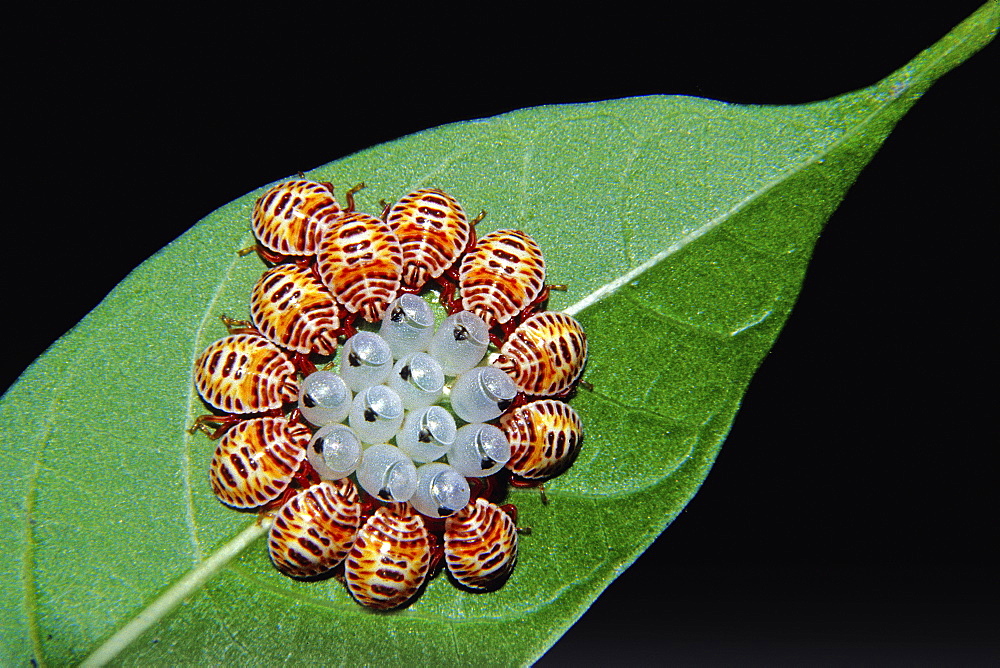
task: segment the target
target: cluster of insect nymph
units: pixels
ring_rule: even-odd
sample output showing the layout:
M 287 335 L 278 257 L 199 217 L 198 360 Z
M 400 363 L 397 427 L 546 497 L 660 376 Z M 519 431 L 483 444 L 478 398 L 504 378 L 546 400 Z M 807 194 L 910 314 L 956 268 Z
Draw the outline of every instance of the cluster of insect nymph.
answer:
M 539 245 L 525 232 L 504 228 L 477 239 L 475 224 L 453 197 L 433 187 L 414 190 L 376 216 L 354 211 L 354 195 L 363 184 L 348 191 L 343 208 L 335 199 L 332 185 L 299 178 L 270 187 L 255 203 L 251 224 L 257 243 L 253 248 L 268 267 L 251 291 L 248 321 L 221 316 L 230 334 L 211 344 L 195 362 L 195 386 L 213 413 L 199 417 L 191 427 L 219 440 L 210 465 L 210 482 L 217 499 L 233 509 L 258 512 L 270 523 L 268 547 L 272 563 L 283 574 L 303 581 L 337 576 L 360 605 L 387 611 L 409 604 L 444 564 L 454 584 L 470 592 L 492 591 L 505 584 L 518 558 L 517 508 L 501 502 L 509 485 L 534 487 L 566 471 L 577 457 L 583 437 L 580 417 L 566 402 L 576 391 L 587 357 L 587 340 L 579 323 L 567 314 L 543 310 L 552 286 L 545 285 L 545 262 Z M 433 289 L 447 316 L 438 324 L 429 302 Z

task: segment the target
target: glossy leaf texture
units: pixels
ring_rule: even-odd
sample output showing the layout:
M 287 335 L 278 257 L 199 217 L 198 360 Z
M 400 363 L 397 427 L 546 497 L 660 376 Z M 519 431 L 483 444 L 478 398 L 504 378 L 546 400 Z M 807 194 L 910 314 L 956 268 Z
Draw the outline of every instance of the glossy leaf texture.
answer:
M 568 474 L 547 486 L 548 506 L 531 490 L 511 493 L 533 535 L 523 538 L 519 565 L 506 587 L 486 596 L 461 592 L 439 577 L 413 606 L 393 614 L 374 614 L 357 606 L 336 581 L 293 583 L 271 568 L 263 540 L 253 542 L 229 563 L 209 561 L 253 531 L 253 518 L 222 508 L 211 494 L 205 470 L 214 444 L 184 430 L 203 409 L 192 387 L 191 363 L 204 347 L 224 334 L 218 314 L 246 316 L 248 292 L 263 268 L 254 257 L 238 258 L 234 251 L 249 244 L 249 211 L 261 188 L 215 211 L 122 282 L 103 303 L 32 366 L 0 402 L 0 423 L 8 467 L 3 496 L 11 558 L 0 567 L 0 612 L 5 620 L 1 662 L 79 663 L 130 622 L 149 614 L 155 624 L 127 640 L 118 659 L 131 665 L 158 662 L 272 664 L 292 658 L 295 662 L 352 663 L 357 656 L 378 665 L 527 663 L 541 655 L 680 512 L 702 483 L 732 422 L 745 387 L 791 311 L 816 237 L 842 197 L 897 121 L 933 81 L 983 46 L 996 33 L 996 5 L 987 6 L 906 67 L 870 88 L 817 104 L 781 107 L 747 107 L 694 98 L 654 96 L 589 104 L 542 107 L 436 128 L 358 153 L 307 174 L 344 188 L 362 179 L 369 185 L 358 200 L 363 211 L 419 185 L 438 185 L 459 198 L 469 211 L 489 210 L 479 232 L 514 226 L 533 234 L 546 253 L 550 281 L 570 286 L 552 297 L 550 308 L 573 311 L 589 333 L 591 356 L 585 379 L 595 387 L 573 399 L 588 434 L 580 460 Z M 193 571 L 204 575 L 172 610 L 156 602 Z

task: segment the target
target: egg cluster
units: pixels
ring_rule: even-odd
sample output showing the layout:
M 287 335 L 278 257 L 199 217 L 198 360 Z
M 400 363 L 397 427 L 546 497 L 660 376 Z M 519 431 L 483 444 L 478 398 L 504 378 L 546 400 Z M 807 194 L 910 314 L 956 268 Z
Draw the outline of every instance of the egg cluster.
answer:
M 435 188 L 416 189 L 376 217 L 354 211 L 352 188 L 341 208 L 330 184 L 295 179 L 270 188 L 256 203 L 252 218 L 258 253 L 270 266 L 251 291 L 249 322 L 222 317 L 231 334 L 210 345 L 195 363 L 195 386 L 213 414 L 200 417 L 193 427 L 219 439 L 209 470 L 215 496 L 229 507 L 272 514 L 268 545 L 272 562 L 282 573 L 301 580 L 338 575 L 359 604 L 389 610 L 410 602 L 443 559 L 454 582 L 473 592 L 502 586 L 517 560 L 516 508 L 493 503 L 507 484 L 534 486 L 564 472 L 576 459 L 582 440 L 582 421 L 565 401 L 574 393 L 587 358 L 586 338 L 578 322 L 566 314 L 541 310 L 548 296 L 543 253 L 531 237 L 519 230 L 499 230 L 476 240 L 475 227 L 454 198 Z M 435 327 L 434 311 L 420 294 L 435 286 L 448 316 Z

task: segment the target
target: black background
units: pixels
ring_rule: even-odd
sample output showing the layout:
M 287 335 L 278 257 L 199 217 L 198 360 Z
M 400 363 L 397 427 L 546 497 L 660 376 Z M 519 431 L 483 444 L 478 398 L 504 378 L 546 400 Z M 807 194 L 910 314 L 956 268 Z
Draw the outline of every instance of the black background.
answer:
M 541 665 L 629 663 L 801 665 L 985 663 L 998 658 L 997 580 L 988 545 L 996 536 L 995 395 L 985 390 L 995 379 L 994 261 L 997 193 L 996 45 L 936 83 L 897 128 L 826 227 L 792 318 L 753 382 L 716 466 L 690 506 L 541 661 Z M 7 387 L 30 362 L 97 304 L 129 271 L 210 211 L 265 183 L 413 131 L 539 104 L 588 101 L 652 93 L 680 93 L 744 103 L 801 103 L 826 98 L 871 84 L 899 67 L 973 11 L 977 3 L 958 2 L 917 12 L 904 2 L 819 4 L 795 11 L 769 3 L 678 13 L 619 6 L 589 14 L 567 7 L 562 14 L 492 7 L 450 11 L 342 8 L 337 14 L 273 8 L 217 17 L 146 6 L 134 14 L 43 10 L 25 24 L 30 43 L 9 78 L 12 188 L 8 190 L 5 342 L 0 387 Z

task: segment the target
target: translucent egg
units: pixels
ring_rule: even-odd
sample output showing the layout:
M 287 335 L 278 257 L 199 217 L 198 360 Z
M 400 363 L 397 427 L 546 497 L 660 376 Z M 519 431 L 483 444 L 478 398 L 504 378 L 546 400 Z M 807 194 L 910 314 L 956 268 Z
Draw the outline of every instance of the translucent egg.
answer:
M 502 430 L 491 424 L 467 424 L 457 430 L 454 442 L 447 455 L 447 462 L 466 477 L 485 477 L 497 472 L 509 461 L 511 454 L 511 447 Z
M 416 462 L 431 462 L 445 456 L 454 440 L 456 432 L 456 425 L 453 417 L 447 410 L 439 406 L 430 407 L 411 412 L 406 416 L 402 429 L 396 436 L 396 445 Z
M 434 333 L 434 314 L 425 300 L 413 294 L 406 293 L 389 304 L 381 323 L 380 334 L 389 346 L 395 359 L 399 359 L 414 352 L 425 351 Z
M 469 485 L 462 474 L 451 466 L 441 463 L 429 463 L 416 468 L 416 489 L 410 501 L 411 506 L 419 512 L 430 517 L 447 517 L 461 510 L 469 503 L 471 492 Z
M 346 477 L 356 470 L 361 460 L 362 452 L 362 445 L 356 433 L 345 424 L 330 424 L 319 429 L 313 436 L 307 448 L 307 456 L 310 463 L 323 480 L 335 480 Z
M 404 502 L 410 500 L 416 490 L 417 480 L 416 468 L 411 459 L 396 447 L 384 443 L 369 447 L 364 451 L 361 463 L 357 470 L 357 479 L 362 488 L 372 496 L 387 502 Z
M 510 406 L 517 393 L 517 387 L 508 375 L 495 367 L 477 367 L 458 377 L 451 390 L 450 399 L 452 408 L 456 415 L 469 423 L 482 422 L 497 418 Z
M 350 388 L 355 392 L 380 384 L 388 377 L 392 367 L 392 353 L 387 343 L 379 335 L 362 330 L 346 341 L 341 353 L 340 374 Z
M 329 371 L 318 371 L 309 375 L 301 382 L 298 403 L 298 407 L 303 417 L 312 424 L 318 426 L 341 422 L 346 418 L 350 409 L 352 398 L 352 394 L 345 382 L 339 375 Z
M 440 364 L 429 355 L 425 353 L 416 353 L 402 358 L 394 365 L 393 370 L 386 383 L 398 393 L 403 403 L 404 408 L 411 410 L 425 407 L 434 403 L 441 397 L 445 379 L 444 372 Z
M 487 325 L 481 318 L 467 311 L 461 311 L 450 316 L 443 321 L 435 333 L 427 350 L 441 365 L 446 375 L 452 376 L 457 375 L 474 367 L 483 359 L 490 341 Z
M 382 385 L 377 385 L 359 392 L 355 397 L 348 418 L 349 423 L 363 443 L 369 444 L 387 442 L 400 430 L 404 416 L 403 407 L 399 395 L 389 387 Z

